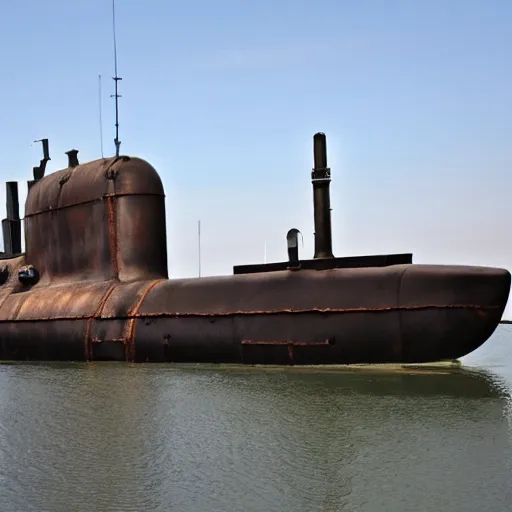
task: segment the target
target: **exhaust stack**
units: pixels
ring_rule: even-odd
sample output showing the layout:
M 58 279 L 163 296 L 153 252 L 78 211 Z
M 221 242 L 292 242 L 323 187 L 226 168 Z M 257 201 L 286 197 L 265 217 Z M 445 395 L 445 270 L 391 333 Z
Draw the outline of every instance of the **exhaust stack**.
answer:
M 15 180 L 10 182 L 6 182 L 6 213 L 7 218 L 2 220 L 2 225 L 4 248 L 4 254 L 11 256 L 16 255 L 21 253 L 21 222 L 19 214 L 18 184 Z
M 314 167 L 311 175 L 312 179 L 314 204 L 315 244 L 315 250 L 314 259 L 327 258 L 334 258 L 332 251 L 332 237 L 331 224 L 330 191 L 331 174 L 327 164 L 326 137 L 324 133 L 320 132 L 314 135 Z
M 43 159 L 40 160 L 40 166 L 33 166 L 33 180 L 29 180 L 27 183 L 27 188 L 30 189 L 36 182 L 44 177 L 47 163 L 51 160 L 49 153 L 49 144 L 48 139 L 42 139 L 33 142 L 41 142 L 43 150 Z
M 75 149 L 73 149 L 68 151 L 67 150 L 66 154 L 68 157 L 68 167 L 73 168 L 73 167 L 77 167 L 79 165 L 78 156 L 77 156 L 79 151 Z

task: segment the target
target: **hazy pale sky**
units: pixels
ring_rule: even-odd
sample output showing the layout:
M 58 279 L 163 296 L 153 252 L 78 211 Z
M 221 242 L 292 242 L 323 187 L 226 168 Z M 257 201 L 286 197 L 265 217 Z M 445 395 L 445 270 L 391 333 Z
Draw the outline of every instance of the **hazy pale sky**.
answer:
M 286 231 L 295 226 L 305 235 L 301 257 L 313 256 L 313 213 L 310 177 L 313 133 L 325 131 L 332 174 L 331 195 L 334 252 L 336 256 L 404 252 L 414 252 L 414 262 L 488 265 L 512 268 L 512 2 L 506 0 L 314 0 L 207 1 L 117 0 L 117 32 L 120 85 L 120 135 L 122 153 L 146 158 L 161 174 L 167 195 L 168 251 L 171 277 L 197 276 L 197 220 L 202 224 L 202 274 L 231 274 L 233 265 L 263 262 L 266 240 L 268 262 L 286 259 Z M 103 130 L 105 156 L 114 154 L 113 62 L 111 0 L 2 2 L 0 20 L 1 83 L 1 180 L 28 180 L 41 155 L 40 146 L 31 144 L 35 139 L 50 138 L 51 158 L 47 173 L 66 166 L 65 150 L 77 148 L 81 162 L 101 157 L 97 75 L 102 75 Z M 4 186 L 0 198 L 4 210 Z

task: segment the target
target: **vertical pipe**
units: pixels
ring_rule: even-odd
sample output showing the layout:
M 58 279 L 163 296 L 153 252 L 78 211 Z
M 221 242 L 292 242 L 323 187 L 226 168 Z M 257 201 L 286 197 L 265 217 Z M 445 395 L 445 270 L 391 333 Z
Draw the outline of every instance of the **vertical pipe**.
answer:
M 314 166 L 311 177 L 312 177 L 314 208 L 315 240 L 315 251 L 314 258 L 333 258 L 332 247 L 331 217 L 330 198 L 330 185 L 331 177 L 330 168 L 327 167 L 326 135 L 320 132 L 314 135 Z
M 201 222 L 199 219 L 198 224 L 198 274 L 200 278 L 201 276 Z
M 19 215 L 19 206 L 18 183 L 14 181 L 12 182 L 6 182 L 6 216 L 7 218 L 2 221 L 2 226 L 4 246 L 4 253 L 12 255 L 21 253 L 21 221 Z
M 7 218 L 10 220 L 16 220 L 20 219 L 19 214 L 19 207 L 18 184 L 15 180 L 10 182 L 6 182 L 6 202 Z
M 99 124 L 100 140 L 101 156 L 102 160 L 104 158 L 103 139 L 103 134 L 102 113 L 102 92 L 101 75 L 99 75 L 99 94 L 98 92 L 99 98 L 98 97 L 99 103 Z
M 118 82 L 123 78 L 118 77 L 117 54 L 116 31 L 115 3 L 115 0 L 112 0 L 112 14 L 113 34 L 114 56 L 114 65 L 115 75 L 113 79 L 115 83 L 115 92 L 114 96 L 115 100 L 115 139 L 114 139 L 116 151 L 116 158 L 119 158 L 120 154 L 120 146 L 121 142 L 119 140 L 119 101 L 120 96 L 118 92 Z
M 288 231 L 287 236 L 287 242 L 288 256 L 289 262 L 295 265 L 299 263 L 298 242 L 298 234 L 301 232 L 295 228 L 293 228 Z
M 68 167 L 73 168 L 73 167 L 77 167 L 79 164 L 78 156 L 77 156 L 79 151 L 74 149 L 70 150 L 65 153 L 68 157 Z

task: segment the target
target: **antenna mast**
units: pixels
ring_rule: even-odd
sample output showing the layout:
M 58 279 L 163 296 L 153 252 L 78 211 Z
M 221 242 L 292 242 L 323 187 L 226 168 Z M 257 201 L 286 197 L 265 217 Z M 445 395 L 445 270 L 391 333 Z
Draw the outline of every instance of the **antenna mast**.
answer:
M 198 274 L 200 278 L 201 276 L 201 222 L 202 221 L 198 220 Z
M 114 141 L 116 149 L 116 157 L 119 157 L 119 148 L 121 143 L 119 140 L 119 116 L 118 99 L 121 97 L 118 93 L 118 82 L 123 78 L 118 77 L 117 64 L 117 55 L 116 34 L 115 11 L 115 0 L 112 0 L 112 9 L 113 31 L 114 55 L 114 65 L 115 75 L 113 79 L 115 83 L 115 94 L 110 97 L 115 97 L 115 137 Z
M 102 92 L 101 75 L 99 75 L 99 121 L 100 137 L 101 155 L 102 159 L 104 158 L 103 141 L 103 133 L 102 112 Z

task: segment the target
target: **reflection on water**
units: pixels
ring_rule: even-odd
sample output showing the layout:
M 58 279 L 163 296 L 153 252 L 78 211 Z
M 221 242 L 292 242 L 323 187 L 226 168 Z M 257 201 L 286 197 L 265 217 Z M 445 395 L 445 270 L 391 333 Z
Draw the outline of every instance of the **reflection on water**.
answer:
M 0 365 L 0 511 L 181 511 L 185 512 L 274 511 L 351 511 L 448 510 L 507 511 L 512 498 L 511 392 L 508 374 L 490 369 L 370 369 L 354 371 L 316 371 L 296 369 L 262 369 L 115 365 Z M 505 349 L 511 333 L 502 331 L 495 338 L 504 358 L 509 357 Z

